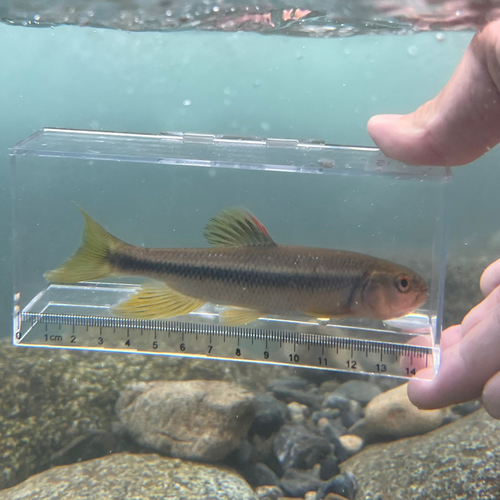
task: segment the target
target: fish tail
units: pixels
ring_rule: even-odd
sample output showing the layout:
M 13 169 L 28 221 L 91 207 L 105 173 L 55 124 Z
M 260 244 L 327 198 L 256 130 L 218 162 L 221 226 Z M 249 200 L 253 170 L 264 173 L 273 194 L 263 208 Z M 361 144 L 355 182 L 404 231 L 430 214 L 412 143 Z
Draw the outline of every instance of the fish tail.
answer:
M 112 273 L 112 267 L 110 261 L 110 256 L 114 249 L 123 242 L 109 233 L 88 215 L 81 207 L 80 210 L 85 219 L 85 226 L 81 244 L 77 251 L 64 262 L 59 268 L 45 272 L 44 276 L 47 281 L 58 283 L 73 283 L 101 278 L 105 277 Z

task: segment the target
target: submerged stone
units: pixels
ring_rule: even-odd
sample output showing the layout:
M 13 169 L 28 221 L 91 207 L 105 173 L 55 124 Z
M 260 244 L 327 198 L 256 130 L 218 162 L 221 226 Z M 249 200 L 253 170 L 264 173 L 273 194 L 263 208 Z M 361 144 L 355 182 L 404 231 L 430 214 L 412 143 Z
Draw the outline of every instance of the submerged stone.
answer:
M 338 387 L 332 395 L 340 396 L 357 401 L 361 404 L 364 405 L 368 404 L 371 400 L 382 392 L 378 386 L 369 382 L 358 380 L 349 380 Z M 325 406 L 334 407 L 328 404 Z
M 0 492 L 0 500 L 19 500 L 23 499 L 50 500 L 57 499 L 62 500 L 115 499 L 126 500 L 151 500 L 156 499 L 211 500 L 216 498 L 220 500 L 257 500 L 257 497 L 247 483 L 236 473 L 226 469 L 161 457 L 155 454 L 137 455 L 122 453 L 86 462 L 53 468 L 30 478 L 15 487 Z
M 462 500 L 476 499 L 493 500 L 500 498 L 500 422 L 489 417 L 483 409 L 479 411 L 422 436 L 403 439 L 389 443 L 371 445 L 342 464 L 342 470 L 353 472 L 358 481 L 358 492 L 355 500 L 364 500 L 368 498 L 391 499 L 399 498 L 417 500 L 445 499 Z
M 254 395 L 238 385 L 220 381 L 193 380 L 177 382 L 143 382 L 129 386 L 121 395 L 116 404 L 117 414 L 130 435 L 139 443 L 156 450 L 165 455 L 187 459 L 203 460 L 211 462 L 220 460 L 237 448 L 245 437 L 255 414 Z
M 382 439 L 395 439 L 423 434 L 441 426 L 450 412 L 448 408 L 435 410 L 420 410 L 411 403 L 407 395 L 407 383 L 377 396 L 366 406 L 364 418 L 360 420 L 349 430 L 349 434 L 355 434 L 361 437 L 367 442 L 372 442 Z
M 250 437 L 257 434 L 265 438 L 269 438 L 274 433 L 278 431 L 283 426 L 288 415 L 288 408 L 283 402 L 276 399 L 270 394 L 256 394 L 255 396 L 256 410 L 255 417 L 249 430 L 249 435 Z
M 278 434 L 274 443 L 274 451 L 279 462 L 283 469 L 293 468 L 306 469 L 310 469 L 317 463 L 333 453 L 333 446 L 323 437 L 316 434 L 303 425 L 300 424 L 296 425 L 285 425 Z

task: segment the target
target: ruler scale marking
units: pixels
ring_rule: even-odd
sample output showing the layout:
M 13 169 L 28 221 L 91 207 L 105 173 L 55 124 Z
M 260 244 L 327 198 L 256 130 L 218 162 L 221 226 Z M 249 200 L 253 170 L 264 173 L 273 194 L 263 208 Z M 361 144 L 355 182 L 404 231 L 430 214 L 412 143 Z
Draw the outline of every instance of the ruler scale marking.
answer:
M 222 325 L 193 323 L 184 321 L 136 320 L 108 317 L 24 312 L 19 316 L 24 327 L 31 326 L 24 335 L 16 336 L 18 345 L 88 349 L 197 357 L 213 357 L 221 359 L 268 363 L 361 373 L 374 373 L 404 378 L 409 378 L 416 373 L 414 362 L 418 358 L 428 367 L 430 355 L 433 360 L 433 350 L 429 347 L 307 333 L 250 327 L 230 327 Z M 103 334 L 103 328 L 113 329 L 113 338 Z M 393 356 L 393 360 L 383 363 L 384 354 Z M 68 326 L 72 334 L 71 338 L 65 336 Z M 36 333 L 41 326 L 46 334 Z M 50 335 L 55 330 L 62 334 Z

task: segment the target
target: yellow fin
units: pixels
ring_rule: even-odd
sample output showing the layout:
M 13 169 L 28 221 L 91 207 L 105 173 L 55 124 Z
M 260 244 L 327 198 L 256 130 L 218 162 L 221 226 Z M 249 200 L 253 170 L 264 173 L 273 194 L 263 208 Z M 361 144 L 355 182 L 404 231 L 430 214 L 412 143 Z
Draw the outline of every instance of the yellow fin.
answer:
M 220 320 L 223 325 L 232 326 L 241 326 L 256 320 L 265 314 L 263 312 L 255 310 L 242 308 L 230 308 L 223 311 L 220 315 Z
M 101 278 L 109 275 L 112 271 L 109 261 L 109 255 L 116 246 L 123 242 L 109 233 L 80 208 L 80 210 L 85 219 L 85 225 L 81 244 L 77 251 L 64 262 L 61 267 L 54 270 L 48 271 L 44 274 L 45 279 L 50 282 L 63 283 L 73 283 Z
M 224 210 L 210 220 L 204 231 L 204 236 L 211 245 L 223 247 L 252 246 L 272 246 L 276 245 L 261 222 L 250 212 L 244 208 L 232 207 Z
M 315 317 L 318 323 L 320 324 L 324 324 L 328 323 L 332 321 L 344 319 L 344 318 L 348 317 L 348 314 L 345 314 L 325 316 L 324 313 L 323 313 L 316 311 L 302 311 L 306 314 Z
M 166 318 L 188 314 L 205 304 L 205 301 L 187 296 L 172 289 L 166 284 L 150 285 L 142 287 L 137 294 L 132 295 L 129 299 L 116 305 L 111 308 L 112 313 L 119 316 L 147 319 L 155 319 Z

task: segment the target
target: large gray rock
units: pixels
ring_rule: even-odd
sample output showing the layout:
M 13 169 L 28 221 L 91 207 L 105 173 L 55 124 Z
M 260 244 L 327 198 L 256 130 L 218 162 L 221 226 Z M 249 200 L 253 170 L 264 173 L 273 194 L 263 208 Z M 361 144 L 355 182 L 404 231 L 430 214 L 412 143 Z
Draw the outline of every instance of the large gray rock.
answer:
M 144 382 L 133 384 L 123 391 L 116 404 L 116 410 L 119 418 L 129 434 L 138 442 L 169 456 L 214 462 L 220 460 L 237 447 L 245 437 L 255 415 L 255 406 L 254 395 L 240 386 L 221 381 L 194 380 L 177 382 Z
M 136 455 L 125 453 L 111 455 L 103 458 L 66 466 L 56 467 L 35 476 L 12 488 L 0 492 L 0 500 L 78 500 L 101 499 L 137 500 L 170 499 L 195 500 L 234 500 L 257 500 L 256 495 L 244 480 L 238 475 L 230 470 L 161 457 L 157 455 Z
M 472 499 L 489 500 L 498 500 L 500 496 L 500 422 L 492 419 L 482 409 L 471 415 L 440 428 L 423 436 L 402 439 L 391 443 L 371 445 L 344 463 L 342 469 L 353 473 L 358 481 L 358 492 L 355 500 L 364 500 L 369 498 L 427 500 L 443 499 L 464 500 Z

